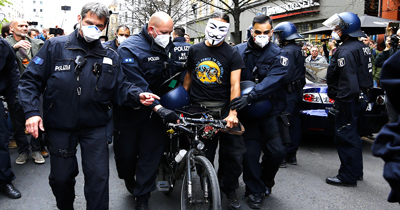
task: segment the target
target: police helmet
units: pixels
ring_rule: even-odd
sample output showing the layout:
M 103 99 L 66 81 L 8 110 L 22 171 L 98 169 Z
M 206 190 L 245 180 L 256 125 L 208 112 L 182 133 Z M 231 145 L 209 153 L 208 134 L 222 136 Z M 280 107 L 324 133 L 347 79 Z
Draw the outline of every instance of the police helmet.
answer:
M 163 107 L 173 110 L 189 105 L 189 95 L 185 89 L 182 85 L 180 85 L 175 88 L 171 90 L 165 94 L 161 96 L 160 97 L 160 102 Z
M 289 22 L 280 22 L 274 29 L 274 34 L 275 38 L 277 38 L 281 41 L 287 40 L 302 39 L 303 37 L 299 34 L 297 33 L 297 29 L 295 25 L 293 23 Z
M 272 106 L 271 102 L 267 99 L 266 99 L 259 101 L 251 103 L 251 104 L 240 111 L 238 112 L 242 115 L 244 115 L 248 117 L 256 119 L 259 118 L 264 117 L 272 111 Z M 252 81 L 243 81 L 240 83 L 241 87 L 241 94 L 243 95 L 248 93 L 253 89 L 256 84 Z
M 365 37 L 365 35 L 361 30 L 361 22 L 359 18 L 356 14 L 349 12 L 341 12 L 343 13 L 335 14 L 322 23 L 324 25 L 329 28 L 334 29 L 338 26 L 339 26 L 343 34 L 344 35 L 348 35 L 352 37 Z

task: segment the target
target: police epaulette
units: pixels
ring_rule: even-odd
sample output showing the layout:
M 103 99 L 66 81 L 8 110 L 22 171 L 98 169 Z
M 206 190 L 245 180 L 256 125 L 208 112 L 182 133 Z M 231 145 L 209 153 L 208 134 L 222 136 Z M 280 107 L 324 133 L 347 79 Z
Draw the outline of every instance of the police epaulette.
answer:
M 118 52 L 110 46 L 106 45 L 103 45 L 104 48 L 105 46 L 105 48 L 110 50 L 117 54 L 118 56 Z

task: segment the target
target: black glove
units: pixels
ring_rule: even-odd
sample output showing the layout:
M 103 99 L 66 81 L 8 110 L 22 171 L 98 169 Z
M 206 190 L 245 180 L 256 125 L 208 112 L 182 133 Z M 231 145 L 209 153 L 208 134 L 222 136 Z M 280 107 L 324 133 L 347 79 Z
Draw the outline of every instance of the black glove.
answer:
M 157 112 L 164 120 L 167 123 L 176 123 L 179 118 L 179 115 L 177 114 L 172 110 L 162 107 L 158 109 Z
M 336 105 L 332 105 L 334 106 L 330 108 L 328 112 L 327 122 L 332 125 L 334 125 L 338 114 L 339 114 L 340 110 L 338 106 Z
M 236 110 L 238 111 L 244 108 L 253 101 L 253 96 L 250 94 L 246 94 L 242 95 L 233 99 L 230 103 L 229 105 L 231 110 Z

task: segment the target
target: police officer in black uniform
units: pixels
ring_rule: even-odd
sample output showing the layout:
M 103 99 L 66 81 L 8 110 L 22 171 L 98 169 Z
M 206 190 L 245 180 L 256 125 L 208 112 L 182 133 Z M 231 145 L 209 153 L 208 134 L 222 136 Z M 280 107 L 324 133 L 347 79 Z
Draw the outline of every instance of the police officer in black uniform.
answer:
M 127 190 L 135 196 L 137 201 L 137 209 L 144 209 L 148 208 L 148 200 L 150 197 L 150 192 L 156 189 L 155 181 L 157 168 L 162 156 L 167 139 L 165 122 L 176 122 L 179 116 L 173 111 L 163 107 L 157 99 L 149 108 L 145 107 L 134 109 L 130 107 L 118 106 L 114 106 L 114 112 L 115 138 L 114 145 L 115 157 L 119 178 L 124 179 Z M 173 65 L 171 57 L 173 50 L 173 45 L 170 35 L 173 29 L 173 22 L 169 15 L 163 12 L 157 12 L 151 16 L 149 23 L 144 25 L 140 33 L 130 37 L 121 44 L 118 51 L 121 57 L 121 66 L 129 81 L 134 83 L 144 90 L 151 92 L 158 93 L 160 86 L 172 75 L 170 70 Z
M 362 141 L 357 130 L 357 120 L 363 113 L 366 108 L 368 99 L 368 89 L 373 87 L 371 53 L 370 48 L 357 39 L 366 35 L 360 30 L 360 20 L 357 15 L 349 12 L 345 12 L 331 16 L 322 24 L 333 29 L 332 38 L 342 43 L 334 54 L 327 71 L 328 96 L 335 100 L 333 107 L 329 112 L 328 118 L 334 119 L 335 141 L 341 163 L 337 176 L 325 178 L 328 184 L 340 186 L 357 186 L 357 180 L 363 180 Z
M 173 42 L 174 46 L 172 60 L 174 61 L 176 65 L 176 69 L 174 70 L 173 74 L 180 72 L 184 70 L 184 65 L 187 60 L 188 56 L 189 49 L 192 45 L 188 43 L 186 43 L 185 34 L 185 30 L 183 27 L 179 26 L 174 28 L 174 30 L 172 34 L 173 38 Z M 185 72 L 182 72 L 181 80 L 183 81 L 187 71 L 183 71 Z
M 108 41 L 103 43 L 103 45 L 108 46 L 117 51 L 119 46 L 120 46 L 122 42 L 126 40 L 130 36 L 130 32 L 129 28 L 125 25 L 120 25 L 119 27 L 118 25 L 117 31 L 115 34 L 115 39 Z
M 270 112 L 263 115 L 261 111 L 254 110 L 253 115 L 244 114 L 239 112 L 239 118 L 246 130 L 243 136 L 246 147 L 243 164 L 243 179 L 246 185 L 246 195 L 248 198 L 248 203 L 251 208 L 257 209 L 261 208 L 265 193 L 269 195 L 274 184 L 274 179 L 281 163 L 286 154 L 286 150 L 281 138 L 278 122 L 285 115 L 281 115 L 285 107 L 285 91 L 282 84 L 289 67 L 289 61 L 287 53 L 274 44 L 269 41 L 273 34 L 272 25 L 272 19 L 264 15 L 258 15 L 253 20 L 253 24 L 252 35 L 247 43 L 243 43 L 235 46 L 245 61 L 246 67 L 241 73 L 242 87 L 243 81 L 249 80 L 257 83 L 251 91 L 236 98 L 231 101 L 231 109 L 244 110 L 250 103 L 252 107 L 258 102 L 268 99 L 273 104 Z M 261 151 L 264 153 L 262 163 L 259 162 Z
M 104 48 L 100 42 L 99 38 L 109 19 L 109 11 L 103 4 L 91 2 L 84 5 L 78 18 L 80 27 L 69 35 L 56 37 L 47 41 L 30 63 L 21 78 L 19 89 L 19 99 L 25 113 L 27 130 L 34 137 L 38 137 L 38 129 L 44 131 L 45 127 L 49 145 L 51 170 L 49 178 L 51 187 L 59 209 L 73 209 L 75 178 L 78 174 L 78 165 L 76 157 L 76 147 L 80 143 L 82 159 L 82 166 L 85 177 L 84 191 L 87 202 L 87 209 L 109 209 L 109 153 L 108 149 L 106 125 L 110 118 L 108 113 L 111 102 L 121 105 L 136 107 L 142 104 L 147 105 L 152 104 L 157 96 L 151 93 L 142 93 L 141 89 L 128 82 L 125 76 L 119 67 L 119 58 L 116 52 L 108 48 Z M 43 121 L 39 115 L 40 104 L 39 97 L 43 93 Z
M 385 165 L 383 169 L 383 176 L 392 188 L 387 200 L 390 202 L 396 202 L 400 203 L 400 177 L 397 175 L 400 174 L 400 121 L 386 124 L 381 130 L 376 138 L 372 147 L 372 154 L 377 157 L 381 157 L 385 161 Z M 386 92 L 387 97 L 391 100 L 394 109 L 400 114 L 400 99 L 398 96 L 398 91 L 400 88 L 400 76 L 399 72 L 400 58 L 400 51 L 398 51 L 385 62 L 382 69 L 380 79 L 380 83 L 382 87 Z
M 14 52 L 9 44 L 2 38 L 0 38 L 0 95 L 6 96 L 6 100 L 9 107 L 13 107 L 16 102 L 19 78 L 19 72 Z M 16 178 L 11 168 L 10 155 L 8 149 L 9 135 L 5 112 L 4 107 L 2 102 L 0 108 L 0 192 L 5 193 L 9 197 L 15 199 L 20 198 L 21 194 L 14 186 L 14 185 L 10 182 Z
M 286 104 L 285 113 L 289 113 L 290 131 L 290 138 L 291 140 L 287 147 L 287 154 L 280 167 L 286 168 L 286 163 L 297 165 L 296 151 L 297 152 L 301 137 L 300 112 L 300 105 L 302 101 L 302 89 L 305 84 L 305 68 L 304 64 L 305 60 L 300 46 L 296 44 L 295 39 L 301 39 L 303 37 L 297 33 L 297 28 L 292 22 L 280 22 L 274 29 L 274 35 L 279 41 L 281 47 L 288 53 L 289 63 L 289 70 L 282 83 L 285 85 L 286 99 Z

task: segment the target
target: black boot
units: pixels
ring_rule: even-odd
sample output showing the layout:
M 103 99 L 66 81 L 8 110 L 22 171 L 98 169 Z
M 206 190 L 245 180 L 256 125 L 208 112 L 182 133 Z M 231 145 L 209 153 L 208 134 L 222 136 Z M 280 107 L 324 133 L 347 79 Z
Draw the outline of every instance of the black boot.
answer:
M 248 198 L 247 202 L 250 208 L 255 209 L 260 209 L 262 206 L 263 201 L 265 197 L 264 193 L 258 193 L 254 194 L 250 194 L 248 197 Z
M 21 197 L 21 194 L 15 187 L 11 182 L 0 182 L 0 192 L 4 193 L 5 194 L 10 198 L 15 199 L 17 199 Z

